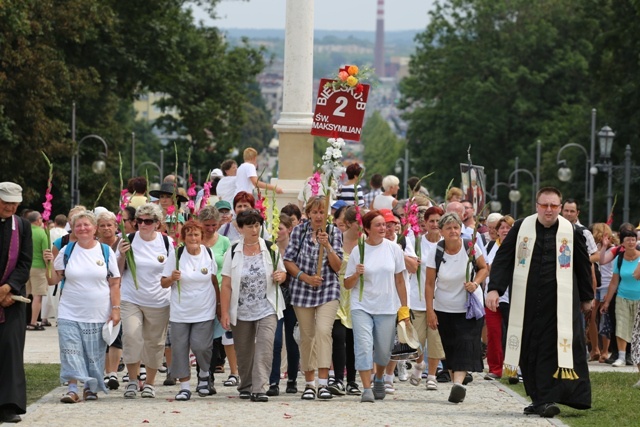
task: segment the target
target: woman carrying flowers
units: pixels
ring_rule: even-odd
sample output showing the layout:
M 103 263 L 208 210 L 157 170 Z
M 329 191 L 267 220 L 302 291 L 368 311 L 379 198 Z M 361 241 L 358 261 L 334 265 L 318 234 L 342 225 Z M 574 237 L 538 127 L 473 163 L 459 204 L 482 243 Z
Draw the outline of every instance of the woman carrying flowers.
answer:
M 333 226 L 327 227 L 325 220 L 325 197 L 319 196 L 308 199 L 305 210 L 308 220 L 294 229 L 284 257 L 285 266 L 292 278 L 290 283 L 291 301 L 298 320 L 300 331 L 300 341 L 301 367 L 305 375 L 306 386 L 301 399 L 313 401 L 316 397 L 315 374 L 317 368 L 318 374 L 318 383 L 317 398 L 322 399 L 331 399 L 332 395 L 328 388 L 328 376 L 332 358 L 332 327 L 339 307 L 340 287 L 338 276 L 342 260 L 342 236 L 340 230 Z M 321 267 L 321 276 L 317 275 L 320 246 L 324 248 Z

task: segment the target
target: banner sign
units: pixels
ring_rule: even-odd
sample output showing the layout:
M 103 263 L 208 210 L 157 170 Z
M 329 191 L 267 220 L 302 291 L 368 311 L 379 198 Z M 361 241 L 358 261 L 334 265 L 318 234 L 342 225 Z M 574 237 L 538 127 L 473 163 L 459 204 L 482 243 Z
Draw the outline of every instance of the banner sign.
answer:
M 362 84 L 359 91 L 354 87 L 334 89 L 330 86 L 325 87 L 326 83 L 335 81 L 330 79 L 321 79 L 316 103 L 311 132 L 312 135 L 327 137 L 338 137 L 347 140 L 360 141 L 365 111 L 370 85 Z

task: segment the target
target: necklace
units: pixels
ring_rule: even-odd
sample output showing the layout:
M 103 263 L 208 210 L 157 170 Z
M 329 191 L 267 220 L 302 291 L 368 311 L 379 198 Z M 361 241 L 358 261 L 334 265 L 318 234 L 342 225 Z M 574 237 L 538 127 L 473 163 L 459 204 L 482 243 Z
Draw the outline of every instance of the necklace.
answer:
M 246 243 L 245 241 L 244 246 L 254 246 L 260 243 L 258 242 L 260 241 L 257 241 L 253 243 Z

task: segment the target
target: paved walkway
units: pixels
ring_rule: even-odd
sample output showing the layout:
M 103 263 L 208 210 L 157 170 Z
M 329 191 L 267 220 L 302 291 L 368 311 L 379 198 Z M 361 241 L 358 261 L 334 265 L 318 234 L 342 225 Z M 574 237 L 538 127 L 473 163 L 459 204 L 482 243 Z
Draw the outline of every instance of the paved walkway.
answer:
M 302 426 L 322 424 L 346 425 L 414 426 L 428 424 L 440 426 L 538 426 L 563 425 L 560 421 L 521 415 L 527 401 L 498 382 L 483 380 L 481 375 L 474 375 L 474 381 L 467 386 L 467 396 L 464 403 L 456 405 L 447 402 L 451 384 L 440 384 L 437 391 L 425 391 L 424 382 L 416 388 L 406 382 L 396 382 L 396 393 L 372 404 L 361 404 L 358 397 L 344 396 L 327 401 L 302 401 L 299 394 L 274 397 L 267 403 L 256 403 L 238 399 L 236 388 L 221 386 L 227 374 L 218 374 L 216 381 L 217 395 L 200 399 L 195 392 L 189 402 L 173 401 L 179 387 L 157 386 L 157 398 L 126 400 L 122 398 L 122 388 L 107 395 L 100 393 L 98 401 L 66 405 L 58 401 L 67 388 L 59 387 L 29 407 L 21 425 L 29 426 L 66 427 L 94 425 L 100 424 L 114 426 L 148 423 L 154 425 L 260 426 Z M 43 332 L 28 332 L 25 353 L 25 363 L 59 363 L 57 329 L 52 327 Z M 612 367 L 592 363 L 593 370 L 612 370 Z M 633 371 L 632 366 L 615 370 Z M 158 374 L 160 384 L 164 379 L 164 375 Z M 302 389 L 302 378 L 297 383 Z

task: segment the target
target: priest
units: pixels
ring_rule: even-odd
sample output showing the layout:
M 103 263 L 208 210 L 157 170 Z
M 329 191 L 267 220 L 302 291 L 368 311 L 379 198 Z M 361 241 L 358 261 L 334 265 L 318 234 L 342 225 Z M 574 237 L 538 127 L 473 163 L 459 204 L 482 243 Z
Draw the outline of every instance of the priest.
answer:
M 526 392 L 532 398 L 532 404 L 523 410 L 526 415 L 536 414 L 542 417 L 553 417 L 561 413 L 557 403 L 580 409 L 591 408 L 591 389 L 586 354 L 585 335 L 581 313 L 590 311 L 593 298 L 590 264 L 584 237 L 580 231 L 576 231 L 570 222 L 559 216 L 563 196 L 556 188 L 546 187 L 539 190 L 536 199 L 536 214 L 516 222 L 497 252 L 492 266 L 486 304 L 491 311 L 497 310 L 499 296 L 510 289 L 511 307 L 506 340 L 505 371 L 513 374 L 520 365 Z

